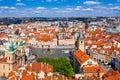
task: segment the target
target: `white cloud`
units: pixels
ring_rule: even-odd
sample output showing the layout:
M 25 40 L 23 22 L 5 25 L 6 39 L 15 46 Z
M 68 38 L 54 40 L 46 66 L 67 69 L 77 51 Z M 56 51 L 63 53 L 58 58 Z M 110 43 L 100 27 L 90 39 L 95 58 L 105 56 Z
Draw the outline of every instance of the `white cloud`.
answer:
M 69 13 L 71 11 L 63 10 L 58 10 L 60 11 L 56 11 L 56 13 Z
M 109 9 L 116 10 L 120 10 L 120 6 L 114 6 L 116 7 L 112 7 Z
M 8 9 L 10 7 L 6 6 L 1 6 L 0 8 L 4 9 Z
M 67 11 L 72 11 L 74 9 L 72 8 L 66 8 Z
M 89 5 L 93 5 L 100 4 L 100 2 L 94 1 L 86 1 L 82 4 Z
M 73 16 L 77 17 L 76 16 L 78 17 L 83 16 L 87 17 L 88 16 L 120 16 L 120 6 L 108 6 L 110 7 L 97 5 L 91 8 L 91 7 L 86 8 L 88 7 L 78 6 L 74 7 L 68 6 L 67 8 L 67 6 L 64 8 L 54 7 L 49 9 L 43 6 L 41 6 L 34 8 L 28 8 L 20 9 L 13 6 L 14 7 L 4 6 L 0 6 L 0 15 L 3 16 L 12 16 L 17 17 L 15 16 L 24 17 L 75 17 Z M 15 9 L 17 10 L 14 10 Z
M 108 7 L 104 6 L 95 6 L 94 9 L 103 9 L 101 10 L 106 9 L 110 9 Z
M 81 10 L 85 11 L 93 11 L 93 9 L 91 8 L 88 8 L 84 9 Z
M 23 3 L 16 3 L 17 6 L 25 6 L 25 4 Z
M 111 6 L 114 4 L 111 3 L 107 5 Z
M 73 10 L 79 10 L 83 7 L 81 6 L 75 6 L 77 7 Z
M 11 7 L 5 6 L 1 6 L 0 8 L 3 9 L 17 9 L 15 7 Z
M 54 10 L 58 10 L 60 8 L 51 8 Z
M 37 7 L 36 9 L 41 10 L 45 10 L 47 8 L 43 7 L 39 7 L 41 6 Z
M 77 11 L 74 10 L 70 11 L 66 10 L 66 8 L 62 9 L 60 8 L 57 10 L 49 9 L 51 10 L 46 9 L 48 10 L 37 10 L 34 8 L 31 9 L 31 7 L 28 11 L 28 9 L 18 10 L 20 9 L 14 10 L 9 10 L 5 9 L 5 11 L 0 12 L 1 17 L 2 16 L 3 16 L 7 17 L 5 16 L 9 17 L 13 16 L 14 17 L 84 17 L 82 16 L 86 17 L 90 17 L 95 16 L 93 17 L 98 16 L 119 16 L 120 14 L 120 12 L 115 13 L 117 12 L 116 11 L 108 10 L 109 11 L 103 10 L 98 10 L 100 9 L 94 10 L 90 8 L 81 8 L 81 10 Z M 9 14 L 11 15 L 8 15 Z
M 46 0 L 46 2 L 57 2 L 59 0 Z
M 39 14 L 43 12 L 41 11 L 34 11 L 35 14 Z
M 16 9 L 16 7 L 10 7 L 10 9 Z

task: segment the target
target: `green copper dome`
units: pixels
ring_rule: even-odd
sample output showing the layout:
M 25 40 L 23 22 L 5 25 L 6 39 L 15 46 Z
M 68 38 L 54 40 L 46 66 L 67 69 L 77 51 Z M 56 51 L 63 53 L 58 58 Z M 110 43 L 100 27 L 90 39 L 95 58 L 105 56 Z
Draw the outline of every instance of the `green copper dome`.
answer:
M 23 47 L 24 45 L 23 41 L 21 39 L 19 42 L 19 46 L 18 44 L 19 47 Z
M 6 52 L 9 53 L 14 53 L 17 49 L 17 48 L 12 41 L 9 43 L 9 45 L 7 49 L 6 47 Z

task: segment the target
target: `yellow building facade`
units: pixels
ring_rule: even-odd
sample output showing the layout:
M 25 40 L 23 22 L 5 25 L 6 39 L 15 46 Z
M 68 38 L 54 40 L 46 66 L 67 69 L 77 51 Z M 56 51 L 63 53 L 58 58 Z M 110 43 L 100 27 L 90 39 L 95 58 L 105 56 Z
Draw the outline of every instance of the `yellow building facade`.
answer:
M 13 41 L 12 43 L 11 41 L 7 47 L 6 49 L 5 47 L 4 55 L 0 60 L 0 70 L 1 68 L 0 73 L 0 77 L 4 76 L 7 77 L 8 77 L 9 72 L 10 72 L 16 69 L 21 66 L 23 66 L 21 65 L 25 63 L 25 54 L 24 47 L 22 41 L 20 41 L 18 45 L 14 45 Z

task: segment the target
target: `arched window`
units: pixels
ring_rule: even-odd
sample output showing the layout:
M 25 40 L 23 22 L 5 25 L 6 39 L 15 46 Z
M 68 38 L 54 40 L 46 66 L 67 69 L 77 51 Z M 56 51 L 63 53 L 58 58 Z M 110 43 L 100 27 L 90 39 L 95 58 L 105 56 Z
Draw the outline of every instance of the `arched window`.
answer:
M 5 76 L 5 73 L 3 71 L 3 76 Z
M 10 61 L 10 56 L 9 59 Z
M 83 42 L 84 41 L 81 41 L 81 45 Z

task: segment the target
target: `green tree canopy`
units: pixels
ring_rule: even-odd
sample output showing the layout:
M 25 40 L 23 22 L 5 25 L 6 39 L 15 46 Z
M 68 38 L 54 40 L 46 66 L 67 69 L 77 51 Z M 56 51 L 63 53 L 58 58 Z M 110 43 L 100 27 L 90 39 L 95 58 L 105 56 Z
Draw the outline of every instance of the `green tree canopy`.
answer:
M 37 62 L 41 62 L 48 63 L 48 64 L 53 65 L 54 71 L 54 72 L 58 72 L 63 75 L 67 77 L 72 77 L 74 73 L 73 70 L 73 69 L 70 63 L 67 58 L 39 58 L 38 57 Z

